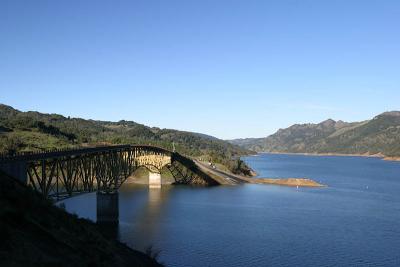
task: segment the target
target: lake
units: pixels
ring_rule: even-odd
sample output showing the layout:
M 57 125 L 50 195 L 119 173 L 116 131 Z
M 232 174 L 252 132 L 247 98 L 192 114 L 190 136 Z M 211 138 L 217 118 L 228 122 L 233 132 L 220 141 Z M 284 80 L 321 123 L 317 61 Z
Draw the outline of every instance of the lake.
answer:
M 260 154 L 243 159 L 262 177 L 275 178 L 304 177 L 312 179 L 329 186 L 325 188 L 300 188 L 269 185 L 254 185 L 222 186 L 207 188 L 180 186 L 165 186 L 159 190 L 137 185 L 124 185 L 120 192 L 120 224 L 116 232 L 121 241 L 136 249 L 143 250 L 150 245 L 161 251 L 159 260 L 169 266 L 400 266 L 400 162 L 388 162 L 377 158 Z M 65 200 L 67 210 L 92 220 L 96 219 L 96 194 L 87 194 Z

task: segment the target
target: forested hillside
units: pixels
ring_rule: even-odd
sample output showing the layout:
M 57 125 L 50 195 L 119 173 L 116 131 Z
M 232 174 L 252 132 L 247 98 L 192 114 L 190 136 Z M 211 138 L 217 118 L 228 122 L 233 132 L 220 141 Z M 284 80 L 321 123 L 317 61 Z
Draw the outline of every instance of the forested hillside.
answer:
M 9 106 L 0 104 L 0 152 L 11 153 L 19 151 L 30 151 L 61 148 L 66 148 L 85 145 L 89 146 L 103 144 L 147 144 L 159 146 L 172 150 L 174 144 L 177 152 L 190 156 L 207 158 L 216 163 L 220 163 L 226 166 L 232 171 L 236 173 L 241 173 L 241 168 L 242 164 L 237 160 L 239 156 L 245 155 L 252 152 L 216 138 L 202 134 L 167 129 L 153 128 L 130 121 L 123 120 L 116 122 L 88 120 L 77 118 L 66 117 L 56 114 L 45 114 L 37 112 L 21 112 Z

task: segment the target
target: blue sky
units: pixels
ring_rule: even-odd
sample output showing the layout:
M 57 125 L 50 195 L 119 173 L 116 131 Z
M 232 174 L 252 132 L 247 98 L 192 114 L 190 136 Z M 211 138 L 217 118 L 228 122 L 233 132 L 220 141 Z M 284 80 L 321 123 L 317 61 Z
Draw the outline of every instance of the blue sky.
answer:
M 330 118 L 351 121 L 364 120 L 387 110 L 400 110 L 400 1 L 377 0 L 285 1 L 186 0 L 178 1 L 35 1 L 1 0 L 0 5 L 0 102 L 24 111 L 30 110 L 103 120 L 133 120 L 147 125 L 200 132 L 223 138 L 262 137 L 295 123 L 317 122 Z

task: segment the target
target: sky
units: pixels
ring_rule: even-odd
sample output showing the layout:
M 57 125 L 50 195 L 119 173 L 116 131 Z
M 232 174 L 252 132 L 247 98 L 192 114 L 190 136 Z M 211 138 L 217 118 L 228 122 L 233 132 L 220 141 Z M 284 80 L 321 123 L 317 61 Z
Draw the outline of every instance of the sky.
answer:
M 124 119 L 162 128 L 170 128 L 204 133 L 225 139 L 252 137 L 263 137 L 296 123 L 320 122 L 329 118 L 347 121 L 365 120 L 385 111 L 400 110 L 400 1 L 396 0 L 301 0 L 258 0 L 203 0 L 83 1 L 0 0 L 0 102 L 23 111 L 33 110 L 89 119 L 118 121 Z

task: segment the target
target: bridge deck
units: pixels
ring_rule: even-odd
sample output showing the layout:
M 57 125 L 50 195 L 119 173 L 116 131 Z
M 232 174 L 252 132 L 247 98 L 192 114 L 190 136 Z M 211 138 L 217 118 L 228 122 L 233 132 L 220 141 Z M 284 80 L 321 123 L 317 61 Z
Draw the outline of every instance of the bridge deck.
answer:
M 147 168 L 151 174 L 160 174 L 164 167 L 168 168 L 177 184 L 208 185 L 224 184 L 222 178 L 216 177 L 222 175 L 211 175 L 199 168 L 191 158 L 162 148 L 148 145 L 116 145 L 114 146 L 87 147 L 65 150 L 59 150 L 25 153 L 19 153 L 11 155 L 0 155 L 0 169 L 9 175 L 22 182 L 30 185 L 37 191 L 48 197 L 54 196 L 58 199 L 65 196 L 70 197 L 74 194 L 95 191 L 116 191 L 134 171 L 141 167 Z
M 146 145 L 114 145 L 110 146 L 88 147 L 82 147 L 74 149 L 60 149 L 47 151 L 29 152 L 24 152 L 16 153 L 11 155 L 7 154 L 0 154 L 0 163 L 6 162 L 17 161 L 34 161 L 51 158 L 56 158 L 72 156 L 76 156 L 97 153 L 126 150 L 134 148 L 145 148 L 150 149 L 154 151 L 165 152 L 163 153 L 170 152 L 162 148 L 154 146 Z

